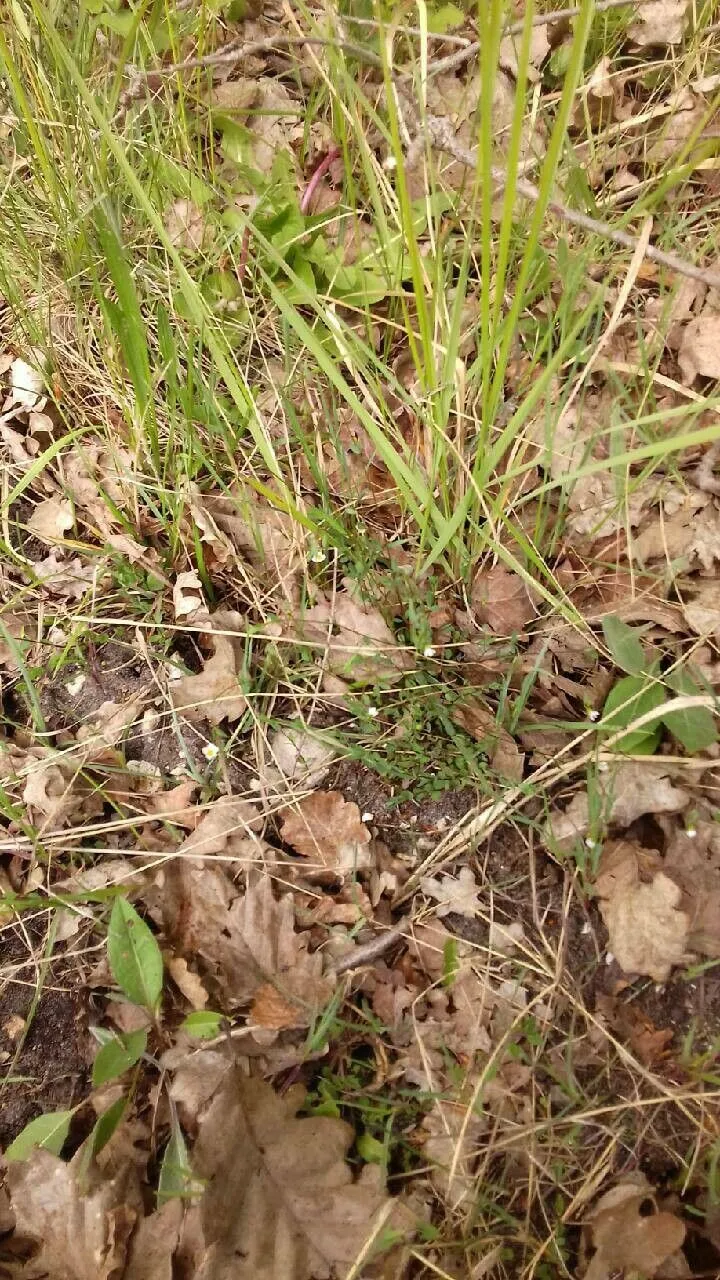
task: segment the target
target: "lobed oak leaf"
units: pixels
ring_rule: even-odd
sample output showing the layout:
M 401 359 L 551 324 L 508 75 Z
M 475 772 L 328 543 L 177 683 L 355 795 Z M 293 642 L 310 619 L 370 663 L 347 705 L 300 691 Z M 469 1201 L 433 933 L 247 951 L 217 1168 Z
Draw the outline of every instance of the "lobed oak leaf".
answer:
M 640 861 L 632 842 L 626 841 L 608 847 L 607 853 L 613 862 L 610 869 L 605 852 L 600 862 L 596 884 L 600 896 L 599 907 L 609 934 L 609 948 L 625 973 L 647 974 L 657 982 L 666 981 L 673 966 L 683 963 L 687 955 L 690 919 L 687 913 L 680 909 L 682 894 L 680 887 L 661 870 L 655 870 L 651 882 L 640 880 Z
M 478 886 L 470 867 L 464 866 L 459 869 L 457 877 L 446 875 L 439 877 L 424 876 L 420 882 L 423 893 L 437 901 L 438 905 L 436 911 L 437 916 L 441 918 L 453 911 L 470 919 L 477 918 L 481 906 L 478 894 Z
M 190 722 L 206 720 L 217 725 L 224 719 L 231 721 L 239 719 L 248 705 L 237 681 L 243 660 L 243 647 L 236 633 L 243 627 L 240 615 L 227 611 L 218 611 L 210 617 L 207 635 L 213 650 L 212 656 L 205 660 L 203 670 L 199 674 L 183 675 L 171 685 L 170 696 L 174 709 L 183 711 Z
M 345 1122 L 331 1117 L 296 1117 L 305 1091 L 294 1086 L 281 1097 L 263 1080 L 243 1077 L 236 1069 L 229 1073 L 203 1119 L 193 1153 L 193 1170 L 206 1187 L 198 1209 L 207 1251 L 196 1273 L 196 1280 L 316 1280 L 346 1274 L 382 1225 L 410 1229 L 409 1215 L 402 1204 L 387 1197 L 379 1168 L 367 1166 L 356 1181 L 345 1157 L 355 1135 Z
M 258 999 L 261 987 L 272 986 L 281 1000 L 294 1009 L 293 1026 L 308 1025 L 319 1008 L 327 1002 L 334 988 L 334 979 L 325 973 L 323 955 L 307 951 L 308 936 L 295 932 L 293 902 L 289 894 L 276 901 L 268 874 L 249 873 L 246 893 L 233 898 L 233 887 L 222 870 L 180 858 L 168 867 L 163 902 L 163 916 L 167 938 L 176 952 L 201 961 L 203 980 L 229 1004 L 246 1004 Z
M 323 662 L 330 672 L 350 680 L 367 683 L 378 680 L 390 681 L 398 678 L 413 662 L 399 647 L 391 630 L 377 609 L 358 602 L 347 592 L 340 592 L 330 601 L 321 601 L 304 614 L 297 625 L 298 637 L 324 648 Z
M 281 838 L 298 853 L 313 862 L 305 870 L 311 880 L 332 880 L 352 874 L 372 866 L 372 858 L 369 848 L 371 833 L 361 820 L 359 808 L 355 803 L 345 801 L 341 793 L 316 791 L 285 812 L 281 829 Z
M 68 1163 L 44 1149 L 36 1149 L 25 1161 L 9 1164 L 6 1176 L 16 1220 L 15 1237 L 35 1242 L 38 1250 L 20 1274 L 30 1277 L 52 1276 L 53 1280 L 109 1280 L 122 1273 L 129 1239 L 136 1221 L 142 1212 L 142 1203 L 134 1167 L 127 1165 L 112 1179 L 104 1179 L 95 1165 L 91 1165 L 85 1178 L 82 1173 L 83 1149 Z
M 536 615 L 536 609 L 524 580 L 503 565 L 499 564 L 489 569 L 481 569 L 475 576 L 471 591 L 471 602 L 476 618 L 487 625 L 498 635 L 509 635 L 523 631 L 526 626 Z
M 638 1273 L 652 1278 L 669 1259 L 680 1250 L 686 1234 L 684 1223 L 673 1214 L 659 1211 L 650 1185 L 641 1173 L 616 1185 L 601 1197 L 586 1218 L 584 1231 L 586 1242 L 596 1250 L 585 1273 L 585 1280 L 608 1280 L 617 1273 Z
M 42 541 L 50 545 L 61 542 L 65 534 L 73 525 L 73 517 L 70 502 L 57 497 L 53 497 L 40 502 L 36 505 L 28 521 L 28 529 Z

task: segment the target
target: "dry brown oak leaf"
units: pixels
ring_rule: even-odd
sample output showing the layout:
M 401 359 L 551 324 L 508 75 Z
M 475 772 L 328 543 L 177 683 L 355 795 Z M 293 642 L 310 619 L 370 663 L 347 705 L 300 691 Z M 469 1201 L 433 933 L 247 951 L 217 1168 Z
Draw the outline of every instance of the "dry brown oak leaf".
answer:
M 205 984 L 211 986 L 225 1006 L 251 1004 L 250 1023 L 277 1028 L 307 1026 L 317 1011 L 327 1002 L 334 988 L 334 979 L 324 972 L 323 955 L 307 951 L 308 937 L 295 931 L 293 900 L 289 894 L 276 901 L 268 873 L 249 873 L 246 893 L 234 897 L 234 888 L 222 869 L 177 858 L 168 867 L 163 902 L 163 917 L 166 935 L 175 952 L 199 964 Z
M 585 1233 L 586 1242 L 596 1250 L 585 1273 L 585 1280 L 608 1280 L 619 1273 L 624 1275 L 639 1274 L 651 1278 L 679 1251 L 685 1237 L 685 1226 L 674 1214 L 659 1211 L 650 1186 L 642 1174 L 614 1186 L 600 1198 L 586 1219 Z M 679 1268 L 666 1274 L 682 1275 L 690 1273 Z
M 105 1179 L 93 1164 L 85 1177 L 80 1175 L 83 1148 L 69 1164 L 44 1149 L 36 1149 L 26 1160 L 8 1165 L 6 1180 L 16 1220 L 15 1239 L 35 1242 L 35 1254 L 16 1274 L 27 1280 L 48 1276 L 55 1280 L 108 1280 L 122 1274 L 129 1239 L 138 1217 L 142 1215 L 142 1202 L 134 1168 L 129 1164 L 113 1178 Z
M 310 642 L 324 649 L 323 661 L 328 671 L 344 678 L 359 682 L 390 681 L 400 678 L 402 672 L 413 665 L 412 657 L 399 648 L 391 630 L 378 611 L 353 599 L 349 592 L 340 592 L 330 600 L 321 601 L 306 612 L 296 624 L 297 638 Z
M 652 871 L 652 880 L 641 880 L 645 852 L 630 841 L 613 841 L 605 845 L 598 869 L 595 886 L 600 898 L 600 910 L 609 933 L 609 946 L 623 972 L 649 975 L 656 982 L 666 982 L 673 966 L 682 964 L 686 958 L 690 921 L 688 914 L 679 909 L 682 897 L 681 888 L 661 870 L 657 870 L 651 855 L 647 871 Z
M 302 868 L 308 879 L 320 882 L 333 881 L 370 867 L 372 861 L 369 851 L 371 833 L 361 820 L 360 810 L 355 803 L 345 801 L 341 793 L 316 791 L 285 812 L 280 832 L 282 839 L 298 853 L 309 860 L 308 868 Z
M 206 1188 L 198 1208 L 206 1252 L 194 1274 L 196 1280 L 322 1280 L 344 1276 L 376 1232 L 392 1226 L 407 1231 L 412 1219 L 403 1205 L 388 1198 L 378 1166 L 366 1166 L 356 1182 L 345 1158 L 355 1134 L 345 1122 L 331 1117 L 296 1117 L 304 1098 L 304 1088 L 294 1085 L 280 1098 L 265 1081 L 243 1077 L 238 1070 L 230 1070 L 205 1115 L 193 1151 L 193 1171 Z
M 231 721 L 239 719 L 248 705 L 238 683 L 238 676 L 243 662 L 243 644 L 238 634 L 244 625 L 241 615 L 231 611 L 218 611 L 209 617 L 205 637 L 213 650 L 212 655 L 205 660 L 202 672 L 183 676 L 170 685 L 170 697 L 174 708 L 182 712 L 189 721 L 205 720 L 217 725 L 224 719 Z

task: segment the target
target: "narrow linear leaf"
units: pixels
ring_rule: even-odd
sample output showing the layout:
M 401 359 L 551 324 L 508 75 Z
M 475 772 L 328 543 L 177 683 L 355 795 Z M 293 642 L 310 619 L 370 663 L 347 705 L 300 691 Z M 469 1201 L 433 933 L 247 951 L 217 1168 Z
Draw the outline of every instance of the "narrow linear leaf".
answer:
M 159 1176 L 157 1196 L 158 1208 L 172 1198 L 191 1196 L 197 1188 L 189 1160 L 187 1148 L 182 1131 L 178 1123 L 174 1119 L 170 1138 L 164 1154 Z
M 157 1007 L 162 989 L 163 971 L 162 955 L 154 935 L 125 897 L 118 897 L 113 905 L 108 936 L 108 959 L 112 975 L 126 996 L 134 1003 L 154 1012 Z
M 74 1110 L 64 1110 L 44 1114 L 31 1121 L 14 1140 L 3 1154 L 7 1162 L 22 1161 L 28 1158 L 34 1148 L 39 1147 L 59 1155 L 67 1137 Z

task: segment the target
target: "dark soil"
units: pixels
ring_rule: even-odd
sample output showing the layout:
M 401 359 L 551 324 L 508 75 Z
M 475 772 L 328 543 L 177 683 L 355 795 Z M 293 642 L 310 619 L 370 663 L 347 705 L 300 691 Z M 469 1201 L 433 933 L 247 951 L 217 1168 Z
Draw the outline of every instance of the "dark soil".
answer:
M 73 1107 L 85 1095 L 88 1082 L 88 1062 L 86 1052 L 88 1041 L 86 1001 L 78 968 L 60 957 L 48 970 L 40 998 L 26 1030 L 20 1025 L 30 1017 L 37 988 L 36 965 L 29 957 L 27 939 L 18 927 L 4 929 L 0 938 L 0 1101 L 0 1146 L 6 1147 L 29 1122 L 41 1113 Z M 42 956 L 42 939 L 32 939 L 37 945 L 36 957 Z
M 372 814 L 372 819 L 366 819 L 374 827 L 393 853 L 405 855 L 417 849 L 419 839 L 428 841 L 425 852 L 446 833 L 478 804 L 480 798 L 474 788 L 468 787 L 442 793 L 437 797 L 414 801 L 396 802 L 392 787 L 382 778 L 356 761 L 344 760 L 335 765 L 323 785 L 329 790 L 339 790 L 346 799 L 357 804 L 362 814 Z M 408 780 L 407 788 L 412 787 L 412 780 Z

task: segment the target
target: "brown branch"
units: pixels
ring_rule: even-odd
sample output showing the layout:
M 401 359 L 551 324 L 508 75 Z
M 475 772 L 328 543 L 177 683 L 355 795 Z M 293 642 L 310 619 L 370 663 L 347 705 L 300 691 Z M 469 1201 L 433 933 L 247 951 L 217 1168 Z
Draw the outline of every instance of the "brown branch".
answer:
M 571 209 L 557 200 L 549 199 L 546 207 L 567 224 L 576 226 L 635 252 L 638 244 L 637 239 L 627 232 L 613 226 L 609 223 Z M 450 121 L 443 117 L 425 116 L 423 123 L 425 134 L 437 148 L 446 152 L 465 165 L 474 169 L 477 163 L 477 153 L 462 146 L 457 141 Z M 697 281 L 711 288 L 720 289 L 720 274 L 697 266 L 675 255 L 648 245 L 644 253 L 648 259 L 674 272 Z M 518 176 L 515 183 L 517 194 L 536 204 L 541 198 L 538 188 L 526 179 Z M 507 185 L 507 176 L 500 168 L 492 167 L 491 172 L 492 181 L 502 188 Z M 411 148 L 412 160 L 417 155 L 417 139 Z
M 366 943 L 358 945 L 334 961 L 333 967 L 336 974 L 340 974 L 360 967 L 364 965 L 373 963 L 400 941 L 407 938 L 410 921 L 410 917 L 404 917 L 396 926 L 376 936 Z

